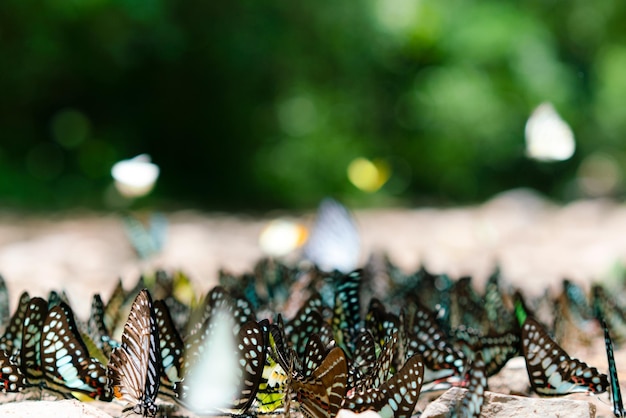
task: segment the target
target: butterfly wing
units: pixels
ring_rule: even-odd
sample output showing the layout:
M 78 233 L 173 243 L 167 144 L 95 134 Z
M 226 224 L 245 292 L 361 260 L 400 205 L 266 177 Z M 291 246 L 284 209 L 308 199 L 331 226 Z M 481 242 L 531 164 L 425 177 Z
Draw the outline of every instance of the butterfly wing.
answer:
M 387 381 L 377 388 L 369 388 L 362 391 L 357 391 L 345 400 L 343 404 L 343 408 L 349 409 L 358 413 L 367 410 L 374 410 L 378 412 L 381 417 L 409 418 L 412 414 L 420 394 L 423 381 L 424 365 L 420 355 L 410 357 L 401 369 Z
M 106 370 L 102 364 L 96 360 L 89 357 L 88 351 L 80 336 L 71 308 L 63 302 L 50 310 L 43 324 L 41 339 L 41 360 L 46 386 L 63 393 L 81 393 L 95 399 L 110 400 L 111 396 L 107 384 Z
M 608 387 L 608 379 L 606 375 L 600 373 L 597 369 L 570 357 L 547 333 L 543 327 L 531 316 L 527 316 L 522 328 L 522 347 L 527 366 L 527 370 L 531 385 L 536 392 L 543 395 L 560 395 L 575 392 L 588 392 L 601 393 L 606 391 Z
M 136 297 L 123 331 L 121 346 L 113 350 L 108 367 L 108 374 L 112 390 L 115 397 L 130 403 L 133 411 L 146 416 L 155 416 L 157 411 L 155 400 L 158 392 L 160 381 L 161 359 L 159 339 L 151 297 L 145 288 Z

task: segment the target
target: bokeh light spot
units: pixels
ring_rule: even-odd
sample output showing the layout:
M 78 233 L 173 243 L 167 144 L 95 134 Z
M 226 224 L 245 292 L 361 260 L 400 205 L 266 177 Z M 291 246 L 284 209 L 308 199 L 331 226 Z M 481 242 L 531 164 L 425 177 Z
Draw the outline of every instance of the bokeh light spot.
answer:
M 283 219 L 276 219 L 267 224 L 262 231 L 259 237 L 259 246 L 264 253 L 270 256 L 276 257 L 285 256 L 297 248 L 303 245 L 307 238 L 308 234 L 306 227 L 295 222 Z
M 390 176 L 391 171 L 389 165 L 384 160 L 378 160 L 372 161 L 362 157 L 358 157 L 350 162 L 347 171 L 348 178 L 354 186 L 363 191 L 371 193 L 377 191 L 386 183 Z
M 51 129 L 52 135 L 56 142 L 65 148 L 73 148 L 79 145 L 89 136 L 90 130 L 90 123 L 87 117 L 81 112 L 75 109 L 63 109 L 56 113 L 51 120 Z
M 315 105 L 311 99 L 305 96 L 296 96 L 285 101 L 278 107 L 278 117 L 281 128 L 285 133 L 291 136 L 302 136 L 312 132 L 318 126 L 318 113 Z
M 577 181 L 580 188 L 587 196 L 598 197 L 611 195 L 615 192 L 621 181 L 621 173 L 619 165 L 617 161 L 613 156 L 603 153 L 595 153 L 586 157 L 578 168 Z
M 575 149 L 575 142 L 573 133 L 570 127 L 560 116 L 550 103 L 543 103 L 536 108 L 531 115 L 526 124 L 525 130 L 526 144 L 526 153 L 528 157 L 541 161 L 561 161 L 569 159 L 574 153 Z
M 111 174 L 115 181 L 115 185 L 120 194 L 129 198 L 141 197 L 149 193 L 152 189 L 159 175 L 159 167 L 151 162 L 150 156 L 146 154 L 142 154 L 131 159 L 121 161 L 114 164 L 111 170 Z

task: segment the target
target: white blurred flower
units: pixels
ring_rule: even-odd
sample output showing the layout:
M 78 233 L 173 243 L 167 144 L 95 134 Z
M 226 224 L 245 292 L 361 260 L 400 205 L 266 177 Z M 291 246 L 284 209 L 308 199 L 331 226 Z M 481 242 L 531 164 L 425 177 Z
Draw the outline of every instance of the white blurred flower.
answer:
M 149 193 L 152 189 L 159 175 L 159 167 L 151 162 L 150 156 L 146 154 L 141 154 L 131 159 L 119 161 L 112 166 L 111 173 L 115 181 L 115 186 L 120 194 L 128 198 L 134 198 L 143 196 Z
M 570 127 L 559 115 L 550 103 L 542 103 L 533 112 L 527 121 L 525 129 L 526 145 L 526 153 L 528 157 L 541 161 L 551 162 L 552 161 L 561 161 L 569 159 L 574 153 L 575 149 L 575 142 L 573 133 Z

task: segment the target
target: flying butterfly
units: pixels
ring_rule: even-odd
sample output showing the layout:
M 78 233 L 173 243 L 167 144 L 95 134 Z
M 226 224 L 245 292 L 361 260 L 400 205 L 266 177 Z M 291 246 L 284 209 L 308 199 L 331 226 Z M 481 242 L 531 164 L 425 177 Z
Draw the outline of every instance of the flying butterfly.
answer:
M 376 410 L 381 417 L 409 418 L 412 414 L 420 394 L 423 380 L 424 365 L 420 355 L 415 355 L 408 359 L 402 368 L 388 380 L 379 387 L 366 389 L 362 391 L 356 391 L 348 396 L 344 401 L 342 407 L 354 411 L 358 413 L 367 410 Z
M 132 305 L 131 310 L 123 330 L 121 345 L 113 350 L 108 367 L 108 376 L 114 397 L 131 404 L 125 408 L 124 412 L 131 411 L 145 417 L 155 417 L 158 410 L 155 400 L 159 390 L 161 366 L 161 355 L 157 323 L 150 295 L 148 290 L 144 289 L 139 292 Z
M 51 389 L 64 394 L 70 393 L 79 396 L 86 395 L 91 398 L 106 401 L 111 400 L 111 396 L 107 383 L 106 369 L 100 362 L 90 357 L 87 348 L 82 340 L 71 309 L 65 302 L 61 302 L 49 311 L 42 326 L 41 343 L 41 363 L 46 386 Z
M 129 241 L 141 259 L 147 259 L 161 252 L 167 235 L 168 221 L 166 217 L 160 213 L 155 213 L 150 216 L 149 223 L 147 227 L 136 217 L 128 214 L 123 217 L 124 229 Z
M 323 271 L 329 272 L 337 270 L 345 274 L 357 268 L 360 249 L 360 239 L 356 224 L 353 217 L 345 207 L 333 199 L 326 198 L 320 203 L 317 213 L 315 222 L 310 231 L 310 235 L 305 245 L 303 252 L 304 258 L 310 261 Z
M 606 375 L 601 373 L 595 368 L 589 366 L 585 363 L 571 357 L 550 337 L 542 326 L 532 316 L 527 316 L 522 327 L 522 350 L 526 360 L 528 376 L 532 387 L 539 395 L 561 395 L 574 392 L 583 392 L 604 393 L 608 388 L 608 379 Z

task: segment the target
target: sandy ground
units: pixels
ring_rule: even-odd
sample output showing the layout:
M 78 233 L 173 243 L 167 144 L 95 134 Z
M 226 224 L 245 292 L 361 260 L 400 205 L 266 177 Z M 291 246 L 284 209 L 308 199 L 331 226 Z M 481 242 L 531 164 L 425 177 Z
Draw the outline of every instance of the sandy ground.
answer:
M 422 263 L 431 271 L 447 272 L 453 277 L 468 274 L 474 275 L 479 291 L 496 263 L 500 265 L 504 279 L 530 295 L 539 295 L 547 286 L 558 290 L 562 278 L 567 277 L 587 287 L 593 281 L 616 281 L 621 263 L 626 263 L 626 206 L 608 201 L 582 201 L 563 206 L 556 206 L 529 192 L 515 191 L 498 196 L 480 206 L 445 209 L 424 208 L 410 209 L 356 210 L 355 214 L 363 239 L 363 260 L 373 251 L 386 251 L 395 263 L 407 271 L 416 270 Z M 129 288 L 142 270 L 158 267 L 169 269 L 180 268 L 190 274 L 200 292 L 215 284 L 218 268 L 225 268 L 237 272 L 248 271 L 262 254 L 258 244 L 259 234 L 268 221 L 279 216 L 307 223 L 311 222 L 312 214 L 269 214 L 261 219 L 189 211 L 167 214 L 170 224 L 165 248 L 158 259 L 140 263 L 126 237 L 120 219 L 116 214 L 98 215 L 77 212 L 45 217 L 23 217 L 13 214 L 0 214 L 0 271 L 9 286 L 12 310 L 20 292 L 27 289 L 32 296 L 46 296 L 50 289 L 65 289 L 79 316 L 87 316 L 91 294 L 101 292 L 106 300 L 119 276 Z M 591 348 L 582 347 L 570 352 L 606 372 L 606 360 L 601 342 Z M 622 349 L 615 354 L 620 371 L 626 374 L 626 351 Z M 599 404 L 598 415 L 611 412 L 604 403 L 608 398 L 585 397 Z M 16 414 L 2 408 L 2 416 L 31 416 Z M 519 374 L 513 380 L 528 378 Z

